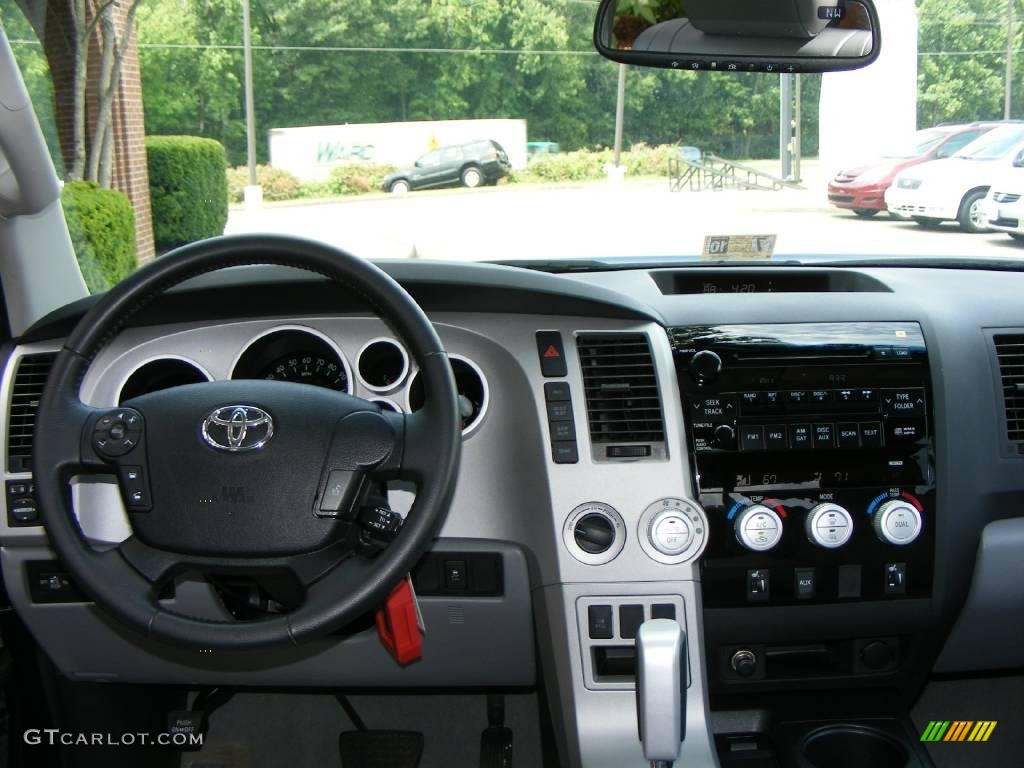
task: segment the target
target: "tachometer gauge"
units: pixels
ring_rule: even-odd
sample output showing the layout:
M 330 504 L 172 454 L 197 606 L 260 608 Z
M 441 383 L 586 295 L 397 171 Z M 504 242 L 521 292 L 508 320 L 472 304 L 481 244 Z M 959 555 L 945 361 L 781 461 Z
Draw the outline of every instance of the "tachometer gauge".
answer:
M 278 358 L 265 368 L 261 378 L 302 383 L 348 392 L 348 381 L 345 369 L 340 362 L 318 354 L 292 354 Z

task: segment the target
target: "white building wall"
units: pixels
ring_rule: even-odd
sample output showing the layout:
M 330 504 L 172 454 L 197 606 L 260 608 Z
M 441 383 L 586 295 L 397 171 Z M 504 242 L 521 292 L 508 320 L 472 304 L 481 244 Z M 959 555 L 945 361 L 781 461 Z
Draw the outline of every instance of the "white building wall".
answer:
M 405 167 L 409 166 L 422 154 L 437 147 L 484 139 L 495 140 L 503 146 L 514 169 L 526 166 L 527 124 L 523 119 L 481 119 L 475 120 L 427 121 L 280 128 L 269 130 L 270 162 L 272 166 L 286 170 L 303 180 L 325 180 L 331 168 L 343 164 L 363 161 Z
M 824 74 L 821 88 L 819 130 L 819 171 L 830 178 L 836 171 L 879 156 L 886 150 L 905 141 L 917 128 L 917 83 L 918 23 L 914 0 L 875 0 L 882 36 L 881 53 L 874 63 L 860 70 Z

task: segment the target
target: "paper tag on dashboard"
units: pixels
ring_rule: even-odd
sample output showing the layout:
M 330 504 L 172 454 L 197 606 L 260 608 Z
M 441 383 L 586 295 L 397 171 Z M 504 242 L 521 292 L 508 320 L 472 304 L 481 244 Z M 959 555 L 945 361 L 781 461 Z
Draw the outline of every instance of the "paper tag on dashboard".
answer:
M 701 260 L 745 260 L 770 259 L 774 252 L 777 235 L 728 235 L 726 236 L 705 236 Z

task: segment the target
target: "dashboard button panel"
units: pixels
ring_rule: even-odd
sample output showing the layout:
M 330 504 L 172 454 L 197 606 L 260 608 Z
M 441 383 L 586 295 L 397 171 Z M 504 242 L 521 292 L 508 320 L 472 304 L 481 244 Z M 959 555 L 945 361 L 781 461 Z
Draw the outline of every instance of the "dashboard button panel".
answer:
M 699 502 L 706 511 L 709 529 L 708 544 L 701 561 L 703 601 L 706 608 L 779 606 L 930 597 L 932 592 L 936 519 L 935 460 L 930 424 L 930 376 L 924 334 L 916 323 L 864 322 L 679 327 L 669 328 L 690 443 L 695 459 Z M 690 374 L 688 360 L 706 349 L 722 360 L 720 371 L 712 381 L 699 381 Z M 750 573 L 769 574 L 769 588 L 751 593 Z M 890 565 L 902 563 L 902 587 L 889 586 Z M 733 443 L 716 437 L 728 429 L 737 436 Z

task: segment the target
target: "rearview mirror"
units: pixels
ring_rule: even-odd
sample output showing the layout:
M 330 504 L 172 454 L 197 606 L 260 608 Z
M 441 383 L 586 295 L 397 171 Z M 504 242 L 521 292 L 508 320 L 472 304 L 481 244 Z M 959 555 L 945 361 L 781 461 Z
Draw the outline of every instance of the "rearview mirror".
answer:
M 598 51 L 607 58 L 626 64 L 679 69 L 744 72 L 821 72 L 856 69 L 873 62 L 880 52 L 880 36 L 877 13 L 872 0 L 602 0 L 596 19 L 594 38 Z

